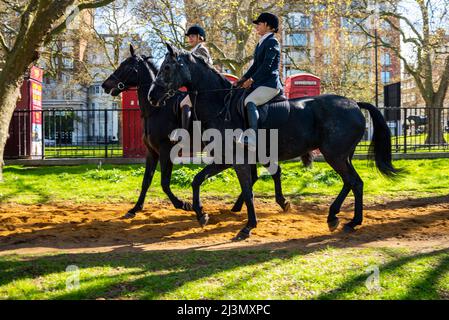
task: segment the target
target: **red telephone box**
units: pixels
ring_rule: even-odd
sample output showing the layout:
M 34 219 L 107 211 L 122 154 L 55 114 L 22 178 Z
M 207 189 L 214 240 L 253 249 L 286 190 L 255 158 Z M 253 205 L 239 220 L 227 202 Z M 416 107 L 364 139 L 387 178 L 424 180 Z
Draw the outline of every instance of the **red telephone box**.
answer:
M 143 143 L 142 139 L 143 135 L 141 115 L 140 112 L 137 91 L 133 90 L 122 92 L 122 108 L 123 112 L 122 119 L 122 130 L 123 152 L 123 156 L 129 158 L 141 158 L 146 156 L 146 148 Z M 238 80 L 238 77 L 228 74 L 223 74 L 227 79 L 233 83 Z M 188 90 L 184 87 L 179 90 L 186 92 Z
M 4 159 L 23 158 L 42 158 L 43 143 L 42 130 L 42 92 L 43 70 L 34 66 L 29 70 L 29 75 L 25 76 L 21 89 L 21 94 L 20 98 L 17 102 L 15 111 L 11 120 L 9 128 L 9 137 L 5 146 Z
M 142 140 L 143 136 L 141 113 L 139 106 L 137 91 L 133 90 L 122 92 L 122 131 L 123 153 L 124 158 L 142 158 L 146 156 L 146 149 Z
M 306 73 L 300 73 L 295 75 L 288 77 L 285 82 L 285 92 L 286 96 L 290 99 L 312 96 L 320 95 L 320 90 L 321 82 L 320 78 L 314 75 Z

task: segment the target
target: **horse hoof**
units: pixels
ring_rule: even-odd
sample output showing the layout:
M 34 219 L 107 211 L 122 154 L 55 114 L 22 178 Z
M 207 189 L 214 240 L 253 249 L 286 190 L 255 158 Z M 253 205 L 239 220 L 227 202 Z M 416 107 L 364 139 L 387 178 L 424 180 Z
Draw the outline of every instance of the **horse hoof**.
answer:
M 189 202 L 184 202 L 182 206 L 182 210 L 187 211 L 194 211 L 193 209 L 193 205 Z
M 334 219 L 330 221 L 328 221 L 328 227 L 331 233 L 332 232 L 333 232 L 338 228 L 339 224 L 339 219 L 337 218 L 335 219 Z
M 246 232 L 248 231 L 241 230 L 232 240 L 233 241 L 242 241 L 248 239 L 250 237 L 250 233 Z
M 137 213 L 133 212 L 130 211 L 128 212 L 123 216 L 120 218 L 124 220 L 127 219 L 131 219 L 135 218 L 136 214 Z
M 240 207 L 236 207 L 234 206 L 230 211 L 230 212 L 237 213 L 241 212 L 242 208 Z
M 356 231 L 355 228 L 348 224 L 345 224 L 343 230 L 344 232 L 348 234 L 353 233 Z
M 289 201 L 287 201 L 287 203 L 286 201 L 282 207 L 284 213 L 286 213 L 290 211 L 291 207 L 291 205 Z
M 203 214 L 199 220 L 199 222 L 201 226 L 202 227 L 206 226 L 209 220 L 209 218 L 208 214 Z

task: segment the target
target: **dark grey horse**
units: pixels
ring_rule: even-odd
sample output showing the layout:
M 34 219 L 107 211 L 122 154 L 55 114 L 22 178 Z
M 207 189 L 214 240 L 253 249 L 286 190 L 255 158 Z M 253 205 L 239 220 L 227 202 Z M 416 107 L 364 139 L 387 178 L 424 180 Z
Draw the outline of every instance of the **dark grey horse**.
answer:
M 344 226 L 344 230 L 349 232 L 354 231 L 355 227 L 362 224 L 363 216 L 363 182 L 354 167 L 351 161 L 357 145 L 365 133 L 365 118 L 360 108 L 368 110 L 373 120 L 374 130 L 372 141 L 372 151 L 377 168 L 387 177 L 395 176 L 399 171 L 392 166 L 390 132 L 385 120 L 377 108 L 367 103 L 358 103 L 350 99 L 335 95 L 322 95 L 316 97 L 290 100 L 288 118 L 276 127 L 278 131 L 278 148 L 279 160 L 287 160 L 306 155 L 311 151 L 319 148 L 325 159 L 343 180 L 343 189 L 330 207 L 327 221 L 331 231 L 335 230 L 339 223 L 337 216 L 345 199 L 352 189 L 355 200 L 354 218 Z M 200 58 L 167 45 L 168 52 L 148 96 L 153 105 L 160 103 L 168 93 L 182 86 L 186 86 L 194 104 L 194 113 L 206 128 L 214 128 L 220 130 L 224 138 L 226 129 L 240 129 L 245 127 L 243 118 L 239 113 L 235 102 L 231 104 L 226 122 L 227 97 L 231 89 L 231 83 Z M 240 183 L 248 213 L 248 224 L 239 232 L 235 239 L 240 240 L 249 237 L 251 230 L 257 226 L 257 221 L 253 201 L 251 166 L 247 163 L 242 164 L 232 163 Z M 204 215 L 199 198 L 199 188 L 204 179 L 223 169 L 221 165 L 211 164 L 195 177 L 193 184 L 193 207 L 201 224 Z M 270 116 L 276 117 L 275 109 Z
M 169 138 L 170 133 L 174 130 L 180 127 L 180 120 L 176 112 L 179 102 L 186 95 L 180 92 L 166 101 L 166 108 L 157 108 L 152 106 L 147 99 L 147 95 L 150 87 L 155 79 L 158 70 L 156 66 L 146 57 L 135 54 L 133 47 L 130 46 L 131 56 L 123 61 L 117 69 L 106 79 L 102 85 L 106 93 L 116 96 L 122 92 L 128 90 L 133 87 L 137 87 L 139 103 L 141 110 L 144 131 L 144 135 L 143 139 L 147 149 L 146 165 L 140 195 L 135 205 L 123 218 L 134 218 L 135 214 L 143 209 L 144 201 L 158 163 L 160 163 L 161 173 L 161 185 L 163 190 L 167 195 L 175 208 L 188 211 L 192 211 L 192 205 L 177 198 L 172 192 L 170 188 L 170 183 L 173 167 L 173 163 L 170 158 L 170 152 L 174 144 Z M 288 211 L 290 204 L 285 199 L 282 193 L 281 180 L 281 170 L 278 166 L 276 173 L 272 175 L 275 184 L 276 200 L 283 210 Z M 242 194 L 230 211 L 237 212 L 241 211 L 244 202 Z M 253 171 L 254 179 L 257 180 L 257 173 L 255 165 Z

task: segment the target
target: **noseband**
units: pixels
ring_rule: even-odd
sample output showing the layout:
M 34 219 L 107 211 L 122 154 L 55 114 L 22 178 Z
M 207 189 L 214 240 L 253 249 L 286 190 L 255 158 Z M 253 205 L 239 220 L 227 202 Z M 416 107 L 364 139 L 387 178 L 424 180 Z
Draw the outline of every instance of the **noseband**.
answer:
M 125 80 L 122 80 L 113 73 L 111 76 L 113 78 L 117 81 L 118 81 L 116 88 L 121 91 L 123 91 L 128 87 L 125 84 L 129 79 L 134 71 L 138 76 L 138 71 L 136 67 L 132 67 L 132 68 L 128 73 L 126 76 Z

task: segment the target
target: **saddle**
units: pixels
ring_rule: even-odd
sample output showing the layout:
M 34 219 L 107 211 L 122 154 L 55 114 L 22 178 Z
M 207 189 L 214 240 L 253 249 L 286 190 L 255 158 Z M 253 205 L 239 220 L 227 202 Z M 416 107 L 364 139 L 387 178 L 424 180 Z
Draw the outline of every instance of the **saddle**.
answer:
M 290 108 L 290 104 L 288 99 L 284 94 L 283 89 L 278 94 L 265 104 L 257 107 L 259 114 L 258 127 L 262 129 L 266 129 L 277 128 L 288 120 L 289 116 Z M 248 124 L 246 110 L 244 102 L 246 98 L 251 92 L 245 92 L 241 97 L 238 102 L 238 112 L 244 120 L 245 125 L 245 129 L 248 128 Z

